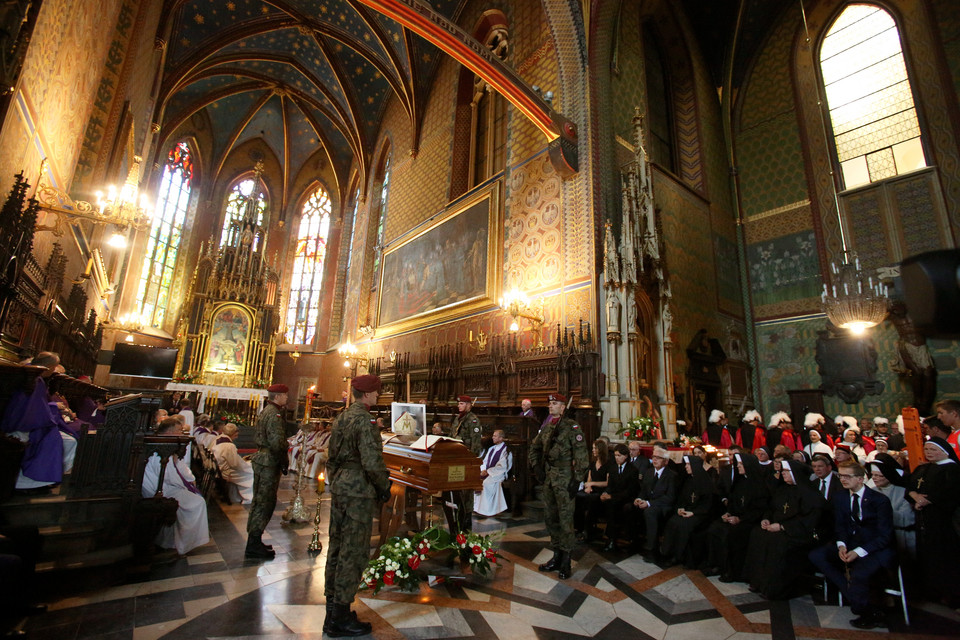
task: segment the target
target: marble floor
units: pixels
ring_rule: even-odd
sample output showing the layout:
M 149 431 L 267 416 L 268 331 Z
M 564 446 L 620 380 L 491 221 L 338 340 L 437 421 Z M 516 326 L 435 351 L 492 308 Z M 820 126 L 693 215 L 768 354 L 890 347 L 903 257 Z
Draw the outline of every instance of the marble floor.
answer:
M 379 639 L 482 638 L 536 639 L 595 638 L 658 640 L 774 638 L 778 640 L 817 638 L 848 640 L 879 638 L 881 633 L 900 639 L 960 637 L 960 614 L 938 606 L 911 606 L 911 627 L 907 627 L 898 608 L 888 614 L 889 630 L 866 632 L 851 628 L 849 608 L 814 604 L 810 596 L 777 602 L 767 601 L 738 583 L 728 584 L 679 567 L 663 570 L 635 555 L 602 552 L 599 547 L 581 545 L 575 554 L 574 575 L 567 582 L 537 571 L 537 565 L 549 556 L 543 524 L 525 517 L 475 520 L 476 531 L 502 534 L 501 552 L 505 559 L 493 579 L 485 582 L 469 576 L 430 587 L 423 583 L 418 594 L 384 590 L 374 598 L 362 591 L 354 605 L 361 618 L 374 624 L 372 636 Z M 321 638 L 325 602 L 323 594 L 325 550 L 314 557 L 306 551 L 314 530 L 313 523 L 287 525 L 279 518 L 293 494 L 285 478 L 277 510 L 264 538 L 278 553 L 269 561 L 248 561 L 243 556 L 248 505 L 209 504 L 211 542 L 176 560 L 117 586 L 72 595 L 51 603 L 49 612 L 31 619 L 27 628 L 31 638 L 73 639 L 98 638 L 143 640 L 217 638 Z M 328 494 L 321 503 L 322 523 L 327 523 Z M 317 503 L 313 493 L 305 502 L 311 515 Z M 326 546 L 324 524 L 320 538 Z

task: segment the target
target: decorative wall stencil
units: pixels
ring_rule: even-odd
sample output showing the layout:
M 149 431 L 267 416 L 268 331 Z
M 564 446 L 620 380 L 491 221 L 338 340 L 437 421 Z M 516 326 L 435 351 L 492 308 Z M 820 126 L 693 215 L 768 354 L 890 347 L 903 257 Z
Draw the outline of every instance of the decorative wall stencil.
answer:
M 516 287 L 525 291 L 536 290 L 548 286 L 561 284 L 564 276 L 561 257 L 562 239 L 562 209 L 561 180 L 546 154 L 539 154 L 524 164 L 513 168 L 510 173 L 510 192 L 507 199 L 507 212 L 504 269 L 505 278 L 504 285 L 507 289 Z
M 815 237 L 812 231 L 806 231 L 748 246 L 747 250 L 752 297 L 755 305 L 767 305 L 789 300 L 814 297 L 818 296 L 822 285 L 818 261 L 815 251 Z
M 736 243 L 720 235 L 715 234 L 713 238 L 717 267 L 716 271 L 718 300 L 720 308 L 731 313 L 742 314 L 742 308 L 740 302 L 740 276 L 739 261 Z

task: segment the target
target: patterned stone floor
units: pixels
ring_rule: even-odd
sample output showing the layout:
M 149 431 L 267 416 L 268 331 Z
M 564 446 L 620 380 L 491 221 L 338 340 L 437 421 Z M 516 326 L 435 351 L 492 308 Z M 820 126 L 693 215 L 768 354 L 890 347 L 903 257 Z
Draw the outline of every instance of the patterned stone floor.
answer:
M 774 638 L 778 640 L 817 638 L 848 640 L 879 638 L 881 632 L 862 632 L 849 627 L 849 608 L 814 604 L 810 596 L 774 603 L 749 592 L 744 584 L 725 584 L 679 567 L 663 570 L 635 555 L 602 553 L 598 547 L 581 546 L 575 555 L 574 577 L 564 582 L 535 569 L 550 553 L 543 548 L 547 538 L 541 522 L 520 518 L 476 520 L 476 531 L 503 533 L 501 552 L 506 559 L 491 582 L 468 578 L 421 589 L 414 594 L 383 590 L 377 597 L 359 596 L 354 606 L 363 619 L 373 622 L 375 639 L 483 638 L 535 639 L 594 638 L 657 640 Z M 211 504 L 209 513 L 212 542 L 167 566 L 157 567 L 139 581 L 70 596 L 53 603 L 49 612 L 32 620 L 27 628 L 32 638 L 189 639 L 321 638 L 324 613 L 323 574 L 325 551 L 313 558 L 305 551 L 313 533 L 313 524 L 284 525 L 279 517 L 293 494 L 286 484 L 266 537 L 278 553 L 271 561 L 251 561 L 243 559 L 247 506 Z M 939 606 L 911 606 L 912 626 L 906 627 L 898 609 L 889 612 L 890 629 L 881 633 L 900 639 L 960 637 L 960 615 Z M 329 503 L 325 494 L 322 509 L 324 524 Z M 312 494 L 306 503 L 311 514 L 316 504 Z

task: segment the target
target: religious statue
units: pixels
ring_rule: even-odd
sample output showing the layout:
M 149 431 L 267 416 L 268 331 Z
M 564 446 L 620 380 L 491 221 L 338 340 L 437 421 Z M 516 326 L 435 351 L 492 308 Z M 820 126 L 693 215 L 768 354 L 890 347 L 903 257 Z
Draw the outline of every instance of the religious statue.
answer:
M 936 395 L 937 371 L 932 357 L 927 346 L 925 337 L 917 331 L 907 312 L 906 305 L 901 301 L 893 301 L 889 309 L 889 319 L 899 333 L 897 342 L 898 360 L 893 369 L 909 377 L 913 395 L 913 405 L 922 416 L 930 415 Z

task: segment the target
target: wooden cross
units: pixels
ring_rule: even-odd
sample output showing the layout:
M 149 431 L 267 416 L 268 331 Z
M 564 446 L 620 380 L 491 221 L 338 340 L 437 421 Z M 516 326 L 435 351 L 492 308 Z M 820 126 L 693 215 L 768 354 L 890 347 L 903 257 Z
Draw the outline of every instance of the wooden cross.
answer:
M 917 482 L 917 488 L 919 489 L 922 485 L 925 479 L 924 477 L 920 477 Z
M 692 492 L 690 498 L 691 503 L 695 502 L 696 498 L 696 496 L 695 492 Z
M 783 506 L 783 511 L 785 515 L 786 515 L 789 509 L 789 503 L 787 502 L 785 502 Z

